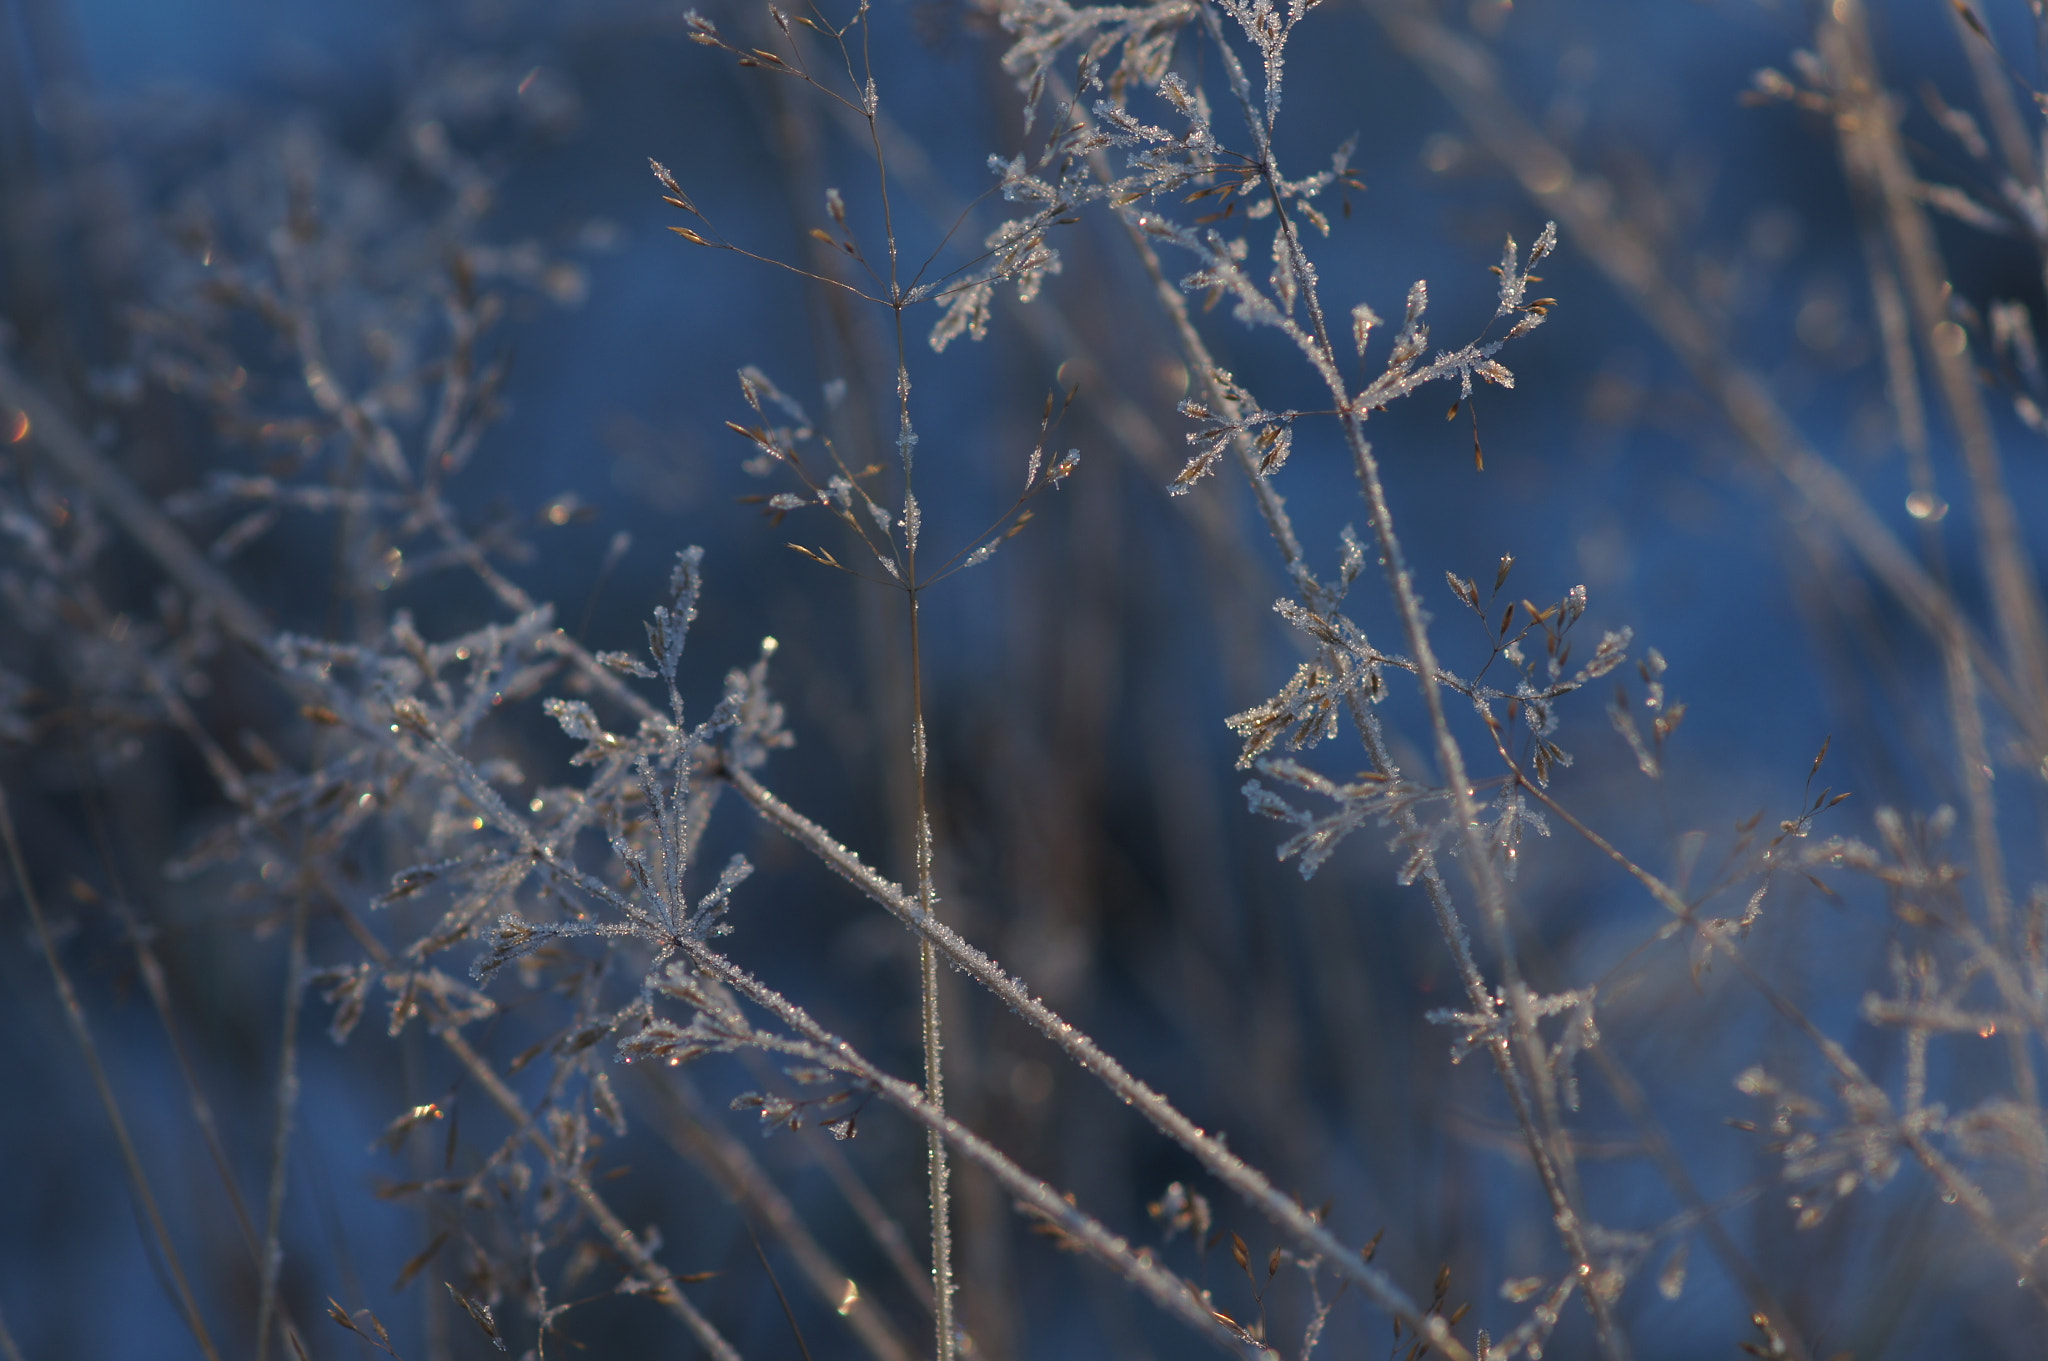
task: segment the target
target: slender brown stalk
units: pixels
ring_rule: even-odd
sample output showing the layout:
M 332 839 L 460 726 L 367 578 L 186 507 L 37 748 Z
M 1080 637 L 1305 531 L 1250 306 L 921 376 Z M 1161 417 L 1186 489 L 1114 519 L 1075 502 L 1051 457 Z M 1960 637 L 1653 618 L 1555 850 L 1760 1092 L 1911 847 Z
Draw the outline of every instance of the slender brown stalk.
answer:
M 1892 255 L 1902 275 L 1921 352 L 1934 373 L 1956 432 L 1973 490 L 1979 548 L 2012 681 L 2021 695 L 2048 701 L 2048 634 L 2035 569 L 2029 558 L 1963 328 L 1948 316 L 1948 281 L 1888 97 L 1879 82 L 1861 0 L 1844 0 L 1822 18 L 1816 38 L 1837 84 L 1833 93 L 1842 108 L 1834 123 L 1850 178 L 1865 182 L 1884 219 Z M 1944 647 L 1949 685 L 1957 704 L 1960 772 L 1969 801 L 1980 876 L 1992 931 L 2002 936 L 2012 907 L 1989 789 L 1989 767 L 1968 659 L 1953 644 Z
M 719 1127 L 718 1118 L 684 1073 L 645 1069 L 646 1085 L 663 1109 L 658 1129 L 676 1151 L 702 1167 L 744 1211 L 760 1220 L 795 1260 L 819 1303 L 838 1312 L 875 1361 L 911 1361 L 915 1353 L 875 1302 L 817 1240 L 800 1213 L 744 1144 Z
M 271 1148 L 271 1160 L 259 1278 L 256 1361 L 265 1361 L 279 1304 L 279 1278 L 283 1267 L 282 1222 L 289 1181 L 289 1153 L 299 1098 L 298 1031 L 305 990 L 311 893 L 303 880 L 294 887 L 285 968 Z M 301 862 L 306 861 L 305 842 L 309 833 L 301 829 Z
M 880 875 L 811 820 L 791 808 L 745 771 L 724 767 L 719 772 L 766 821 L 795 840 L 945 955 L 947 960 L 980 983 L 1168 1137 L 1194 1155 L 1212 1173 L 1313 1254 L 1325 1258 L 1338 1273 L 1354 1281 L 1382 1308 L 1430 1337 L 1433 1345 L 1452 1357 L 1465 1355 L 1440 1318 L 1417 1306 L 1392 1278 L 1343 1244 L 1293 1198 L 1277 1190 L 1266 1177 L 1227 1149 L 1221 1136 L 1195 1125 L 1166 1099 L 1131 1074 L 1092 1039 L 1057 1014 L 1026 987 L 946 925 L 927 914 L 917 899 Z
M 28 422 L 24 440 L 50 457 L 65 475 L 80 485 L 150 554 L 174 581 L 215 609 L 224 628 L 242 644 L 260 651 L 267 649 L 272 630 L 267 622 L 220 570 L 198 553 L 175 523 L 135 487 L 112 461 L 95 449 L 63 412 L 0 356 L 0 406 L 23 412 Z
M 1057 1227 L 1065 1240 L 1123 1276 L 1166 1312 L 1176 1315 L 1228 1353 L 1261 1361 L 1277 1361 L 1277 1354 L 1216 1313 L 1192 1284 L 1159 1266 L 1149 1251 L 1135 1250 L 1040 1179 L 1031 1176 L 975 1132 L 946 1115 L 914 1085 L 896 1080 L 869 1062 L 840 1037 L 822 1027 L 801 1008 L 698 942 L 685 942 L 686 950 L 697 969 L 771 1012 L 810 1045 L 793 1051 L 849 1074 L 933 1132 L 938 1133 L 1044 1221 Z M 1439 1348 L 1455 1361 L 1468 1361 L 1468 1355 L 1445 1330 Z
M 1933 639 L 1959 629 L 1979 677 L 2035 746 L 2048 750 L 2048 713 L 2005 667 L 1976 631 L 1950 592 L 1929 575 L 1877 514 L 1856 484 L 1812 448 L 1760 375 L 1725 348 L 1694 302 L 1677 287 L 1654 248 L 1616 214 L 1611 193 L 1584 172 L 1514 103 L 1496 59 L 1479 44 L 1447 28 L 1410 0 L 1367 0 L 1367 7 L 1395 44 L 1453 105 L 1474 135 L 1544 211 L 1552 213 L 1586 258 L 1664 339 L 1737 434 L 1802 495 Z
M 119 1147 L 130 1186 L 170 1278 L 179 1311 L 198 1348 L 209 1361 L 220 1361 L 220 1355 L 211 1337 L 178 1251 L 140 1158 L 77 992 L 59 957 L 56 943 L 21 851 L 5 787 L 0 784 L 0 831 L 16 886 L 29 913 L 36 938 L 50 972 L 68 1026 L 85 1061 Z
M 1343 375 L 1324 315 L 1317 286 L 1279 183 L 1270 129 L 1213 6 L 1204 5 L 1202 14 L 1249 132 L 1287 250 L 1291 252 L 1313 335 L 1296 341 L 1312 361 L 1336 405 L 1379 551 L 1379 560 L 1419 678 L 1440 776 L 1452 802 L 1453 818 L 1501 974 L 1515 1061 L 1504 1070 L 1509 1094 L 1551 1206 L 1555 1228 L 1582 1275 L 1594 1271 L 1572 1161 L 1545 1044 L 1537 1028 L 1533 996 L 1522 977 L 1504 882 L 1485 837 L 1463 753 L 1446 715 L 1442 682 L 1423 609 L 1365 427 L 1366 410 L 1357 409 Z M 1620 1361 L 1630 1355 L 1627 1340 L 1599 1289 L 1584 1292 L 1604 1352 Z

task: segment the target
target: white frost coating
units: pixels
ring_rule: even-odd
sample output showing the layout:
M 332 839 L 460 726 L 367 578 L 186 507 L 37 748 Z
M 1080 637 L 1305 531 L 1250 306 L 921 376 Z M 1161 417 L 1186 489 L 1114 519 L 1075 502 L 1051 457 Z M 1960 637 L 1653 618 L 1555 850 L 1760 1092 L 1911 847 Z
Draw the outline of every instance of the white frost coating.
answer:
M 1157 1265 L 1150 1252 L 1138 1251 L 1041 1180 L 1024 1171 L 975 1132 L 952 1118 L 915 1086 L 878 1069 L 842 1038 L 821 1026 L 803 1008 L 695 940 L 684 947 L 697 967 L 774 1014 L 808 1043 L 755 1036 L 762 1045 L 851 1075 L 912 1117 L 993 1176 L 1015 1199 L 1074 1244 L 1129 1280 L 1168 1313 L 1175 1314 L 1232 1353 L 1261 1361 L 1280 1361 L 1277 1354 L 1200 1303 L 1190 1283 Z
M 1322 1256 L 1335 1270 L 1356 1282 L 1378 1305 L 1414 1327 L 1424 1327 L 1425 1313 L 1386 1273 L 1364 1261 L 1289 1196 L 1278 1191 L 1261 1173 L 1227 1150 L 1221 1138 L 1194 1125 L 1168 1101 L 1132 1075 L 1085 1034 L 1072 1026 L 953 930 L 923 910 L 915 898 L 871 868 L 812 821 L 792 809 L 744 771 L 725 770 L 725 778 L 765 818 L 817 855 L 825 864 L 884 907 L 1061 1048 L 1083 1068 L 1199 1160 L 1211 1172 L 1312 1253 Z M 1446 1332 L 1437 1349 L 1455 1361 L 1470 1361 L 1470 1353 Z

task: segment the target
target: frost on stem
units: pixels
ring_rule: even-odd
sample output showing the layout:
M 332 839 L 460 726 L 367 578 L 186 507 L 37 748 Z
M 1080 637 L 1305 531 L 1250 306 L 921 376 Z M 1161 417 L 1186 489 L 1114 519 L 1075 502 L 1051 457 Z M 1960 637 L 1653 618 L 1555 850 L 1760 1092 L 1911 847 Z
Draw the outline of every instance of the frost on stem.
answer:
M 991 157 L 991 168 L 1001 175 L 1005 198 L 1039 202 L 1042 206 L 1031 216 L 1003 222 L 985 237 L 982 261 L 964 276 L 947 283 L 931 294 L 944 304 L 942 313 L 929 334 L 932 350 L 942 352 L 963 333 L 978 341 L 986 336 L 997 283 L 1014 282 L 1018 303 L 1029 303 L 1037 297 L 1048 278 L 1061 272 L 1060 254 L 1045 241 L 1047 231 L 1065 219 L 1071 205 L 1060 188 L 1023 171 L 1021 158 L 1008 164 Z
M 1339 783 L 1291 760 L 1270 758 L 1258 761 L 1257 768 L 1264 775 L 1336 803 L 1336 810 L 1319 818 L 1300 810 L 1257 780 L 1247 781 L 1242 791 L 1253 811 L 1299 827 L 1299 831 L 1279 846 L 1275 854 L 1282 860 L 1297 858 L 1302 878 L 1312 877 L 1345 838 L 1369 822 L 1392 823 L 1428 807 L 1449 802 L 1445 790 L 1391 777 L 1368 775 L 1352 783 Z M 1402 884 L 1412 883 L 1448 834 L 1447 824 L 1439 820 L 1418 840 L 1401 833 L 1395 844 L 1406 849 L 1409 857 L 1400 875 Z

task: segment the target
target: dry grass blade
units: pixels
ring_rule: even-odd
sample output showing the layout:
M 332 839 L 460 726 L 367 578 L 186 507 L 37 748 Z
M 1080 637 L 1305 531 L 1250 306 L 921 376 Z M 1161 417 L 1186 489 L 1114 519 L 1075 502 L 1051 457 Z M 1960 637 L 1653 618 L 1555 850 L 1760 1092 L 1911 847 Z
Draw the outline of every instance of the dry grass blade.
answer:
M 175 1289 L 177 1306 L 202 1355 L 213 1361 L 220 1359 L 184 1268 L 182 1255 L 169 1231 L 101 1057 L 82 1004 L 58 953 L 58 948 L 22 854 L 5 785 L 0 785 L 0 840 L 4 840 L 12 876 L 26 908 L 70 1030 L 84 1060 L 119 1147 L 132 1194 L 142 1212 Z
M 206 1357 L 318 1350 L 292 1325 L 327 1299 L 328 1347 L 399 1354 L 667 1346 L 739 1361 L 733 1338 L 779 1310 L 792 1355 L 856 1346 L 877 1361 L 1126 1347 L 1132 1304 L 1256 1361 L 1368 1350 L 1469 1361 L 1550 1352 L 1628 1360 L 1682 1323 L 1704 1342 L 1803 1358 L 2029 1336 L 2048 1305 L 2048 861 L 2027 813 L 2048 774 L 2048 611 L 2025 447 L 2047 435 L 2048 140 L 2020 35 L 2048 43 L 2048 10 L 1957 1 L 1924 16 L 1837 0 L 1728 108 L 1723 17 L 1610 7 L 1590 30 L 1500 0 L 978 0 L 941 14 L 724 1 L 666 17 L 635 1 L 559 33 L 536 18 L 443 15 L 406 48 L 388 95 L 336 123 L 251 95 L 259 117 L 90 97 L 56 22 L 63 0 L 0 23 L 0 173 L 32 211 L 0 229 L 0 830 L 34 949 L 111 1129 L 146 1252 L 168 1304 Z M 608 425 L 617 486 L 582 461 L 483 463 L 599 392 L 531 357 L 614 352 L 610 310 L 548 314 L 549 342 L 513 362 L 513 328 L 635 279 L 685 362 L 603 364 L 602 400 L 666 415 Z M 221 1186 L 194 1206 L 158 1176 L 156 1087 L 115 1090 L 156 1030 L 115 1030 L 83 962 L 136 977 Z M 530 194 L 522 155 L 592 133 L 673 139 L 639 199 Z M 1786 134 L 1708 184 L 1651 106 L 1695 107 Z M 106 1295 L 113 1258 L 32 1260 L 36 1314 L 0 1321 L 0 1361 L 36 1350 L 69 1300 L 39 1284 L 66 1270 Z M 630 80 L 662 43 L 682 44 L 682 133 L 622 127 Z M 949 52 L 986 46 L 1023 117 L 969 118 Z M 632 552 L 738 488 L 741 507 L 656 566 Z M 332 1178 L 316 1110 L 381 1171 Z M 423 1292 L 424 1311 L 359 1305 L 375 1280 Z M 308 990 L 341 1053 L 315 1055 L 299 1027 Z M 1325 136 L 1369 75 L 1363 126 Z M 599 607 L 623 588 L 655 597 L 649 615 Z

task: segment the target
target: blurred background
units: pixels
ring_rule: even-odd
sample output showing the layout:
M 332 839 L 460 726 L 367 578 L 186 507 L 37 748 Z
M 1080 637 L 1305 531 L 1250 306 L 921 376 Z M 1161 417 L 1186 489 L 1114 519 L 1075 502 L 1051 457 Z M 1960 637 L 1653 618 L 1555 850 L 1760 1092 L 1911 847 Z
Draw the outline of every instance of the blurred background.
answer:
M 707 550 L 685 696 L 700 717 L 767 636 L 795 745 L 763 781 L 897 879 L 910 868 L 906 625 L 900 595 L 792 553 L 790 539 L 845 550 L 832 524 L 761 502 L 738 375 L 757 365 L 831 434 L 854 465 L 890 461 L 894 338 L 880 313 L 770 264 L 691 247 L 647 160 L 667 165 L 706 219 L 749 252 L 829 273 L 825 189 L 837 188 L 870 260 L 883 239 L 873 147 L 818 93 L 690 42 L 683 7 L 638 1 L 240 4 L 237 0 L 0 0 L 0 316 L 6 365 L 210 558 L 275 628 L 360 640 L 402 605 L 430 640 L 511 617 L 473 573 L 434 571 L 393 538 L 386 581 L 351 555 L 343 482 L 321 482 L 342 441 L 290 341 L 294 308 L 326 324 L 327 364 L 400 428 L 426 430 L 450 346 L 468 343 L 495 386 L 445 496 L 499 571 L 592 649 L 636 649 L 676 553 Z M 1827 786 L 1855 794 L 1819 830 L 1870 838 L 1881 805 L 1915 816 L 1961 800 L 1938 653 L 1702 374 L 1754 375 L 1800 438 L 1988 629 L 1978 532 L 1941 413 L 1903 417 L 1870 280 L 1873 211 L 1847 183 L 1828 115 L 1755 80 L 1762 67 L 1798 76 L 1820 11 L 1739 0 L 1366 5 L 1324 0 L 1291 53 L 1277 144 L 1291 175 L 1308 175 L 1354 134 L 1362 189 L 1314 245 L 1326 305 L 1398 317 L 1410 283 L 1427 278 L 1436 343 L 1476 336 L 1493 312 L 1490 265 L 1558 215 L 1556 193 L 1614 227 L 1576 237 L 1569 217 L 1539 291 L 1559 299 L 1549 323 L 1502 354 L 1513 390 L 1486 388 L 1446 423 L 1447 387 L 1371 421 L 1446 667 L 1469 675 L 1491 638 L 1441 584 L 1447 571 L 1545 606 L 1583 584 L 1581 646 L 1633 628 L 1687 709 L 1650 781 L 1605 714 L 1604 685 L 1565 705 L 1556 794 L 1577 815 L 1657 873 L 1736 886 L 1740 827 L 1770 834 Z M 1400 851 L 1369 827 L 1312 880 L 1275 858 L 1286 831 L 1253 816 L 1226 718 L 1272 695 L 1307 653 L 1271 603 L 1290 591 L 1242 481 L 1230 470 L 1171 498 L 1190 377 L 1121 229 L 1082 213 L 1051 239 L 1063 258 L 1043 296 L 1003 292 L 986 341 L 925 346 L 936 313 L 911 314 L 926 544 L 973 543 L 1012 504 L 1049 394 L 1075 391 L 1048 446 L 1082 455 L 1070 482 L 987 564 L 923 599 L 933 790 L 945 910 L 955 926 L 1425 1299 L 1445 1266 L 1464 1337 L 1520 1319 L 1502 1284 L 1555 1271 L 1559 1249 L 1506 1101 L 1426 1016 L 1458 984 L 1419 890 L 1396 883 Z M 365 1024 L 344 1047 L 327 1038 L 331 1007 L 291 987 L 289 865 L 248 856 L 200 866 L 209 838 L 234 825 L 196 731 L 251 773 L 317 759 L 303 705 L 166 582 L 110 494 L 23 433 L 7 451 L 0 770 L 32 879 L 137 1144 L 179 1262 L 138 1201 L 12 880 L 0 891 L 0 1314 L 21 1356 L 200 1354 L 180 1317 L 180 1276 L 225 1354 L 255 1354 L 261 1275 L 231 1185 L 260 1219 L 281 1176 L 279 1307 L 312 1357 L 367 1345 L 323 1316 L 330 1299 L 381 1318 L 406 1357 L 484 1356 L 491 1343 L 447 1293 L 486 1298 L 515 1353 L 536 1345 L 526 1283 L 487 1272 L 490 1216 L 476 1203 L 406 1188 L 475 1163 L 506 1131 L 416 1028 Z M 1651 1235 L 1619 1309 L 1643 1356 L 1730 1356 L 1766 1280 L 1812 1355 L 2028 1354 L 2040 1305 L 1913 1167 L 1799 1234 L 1766 1136 L 1730 1124 L 1764 1118 L 1740 1072 L 1812 1069 L 1811 1043 L 1728 968 L 1700 971 L 1661 908 L 1554 818 L 1516 885 L 1524 963 L 1543 990 L 1599 985 L 1609 1068 L 1581 1058 L 1587 1203 L 1601 1224 Z M 762 1139 L 729 1099 L 774 1084 L 728 1059 L 675 1084 L 619 1072 L 628 1130 L 596 1154 L 606 1195 L 744 1356 L 797 1355 L 771 1270 L 813 1356 L 874 1354 L 815 1285 L 766 1201 L 731 1186 L 760 1176 L 914 1350 L 929 1322 L 908 1257 L 923 1262 L 924 1173 L 918 1134 L 885 1110 L 849 1146 L 811 1130 Z M 1299 1355 L 1306 1292 L 1256 1266 L 1279 1240 L 1198 1168 L 965 980 L 949 978 L 950 1104 L 1026 1166 L 1135 1241 L 1157 1243 L 1156 1203 L 1176 1180 L 1204 1193 L 1255 1265 L 1181 1236 L 1161 1249 L 1232 1314 Z M 1982 41 L 1938 3 L 1870 6 L 1869 31 L 1929 183 L 1960 186 L 1937 223 L 2025 537 L 2044 550 L 2042 437 L 2027 426 L 2041 260 L 1966 126 L 2000 130 L 1981 108 Z M 1007 213 L 984 196 L 1026 140 L 1006 39 L 987 10 L 959 0 L 889 0 L 867 13 L 894 224 L 907 260 L 966 261 Z M 733 800 L 708 834 L 762 871 L 741 891 L 733 954 L 896 1072 L 918 1071 L 916 953 L 910 937 Z M 989 1180 L 960 1171 L 962 1317 L 980 1356 L 1178 1356 L 1181 1328 L 1017 1216 Z M 1884 893 L 1787 876 L 1749 937 L 1756 966 L 1882 1080 L 1896 1082 L 1896 1038 L 1857 1019 L 1888 982 Z M 611 1264 L 552 1290 L 563 1354 L 695 1346 Z M 1319 573 L 1334 572 L 1345 524 L 1366 525 L 1334 425 L 1306 421 L 1276 483 Z M 1324 405 L 1299 355 L 1197 309 L 1209 346 L 1268 408 Z M 1995 734 L 2017 885 L 2040 873 L 2039 776 Z M 538 791 L 572 748 L 530 703 L 495 726 L 486 752 L 516 761 Z M 2005 86 L 2036 119 L 2034 16 L 2017 4 L 1985 8 Z M 1692 313 L 1693 348 L 1600 256 L 1619 241 Z M 1324 1347 L 1359 1355 L 1388 1346 L 1387 1320 L 1355 1299 L 1334 1309 Z M 1384 707 L 1403 765 L 1430 769 L 1421 719 L 1405 687 Z M 550 1024 L 522 1005 L 476 1031 L 501 1064 Z M 405 860 L 373 841 L 353 850 L 362 916 Z M 288 1153 L 273 1172 L 280 1045 L 301 1055 Z M 1938 1040 L 1932 1082 L 1975 1092 L 1991 1060 Z M 701 6 L 736 43 L 767 46 L 773 30 L 751 5 Z M 316 914 L 304 948 L 313 968 L 355 958 L 343 926 Z M 1383 647 L 1398 627 L 1370 571 L 1355 614 Z M 1430 54 L 1450 40 L 1485 60 L 1462 96 Z M 394 1117 L 426 1102 L 456 1114 L 379 1142 Z M 340 488 L 326 501 L 264 493 L 251 479 Z M 1554 1347 L 1578 1355 L 1591 1334 L 1575 1303 Z M 1670 1227 L 1699 1198 L 1725 1238 Z M 1310 762 L 1339 780 L 1363 763 L 1340 744 Z M 574 1234 L 546 1248 L 548 1270 L 573 1277 Z M 1503 138 L 1564 159 L 1504 164 Z M 1994 304 L 2029 310 L 1993 345 Z

